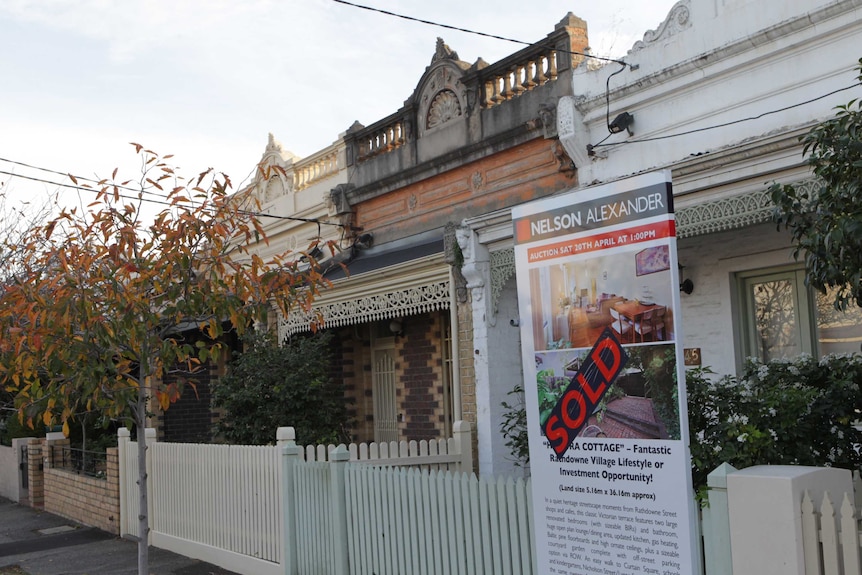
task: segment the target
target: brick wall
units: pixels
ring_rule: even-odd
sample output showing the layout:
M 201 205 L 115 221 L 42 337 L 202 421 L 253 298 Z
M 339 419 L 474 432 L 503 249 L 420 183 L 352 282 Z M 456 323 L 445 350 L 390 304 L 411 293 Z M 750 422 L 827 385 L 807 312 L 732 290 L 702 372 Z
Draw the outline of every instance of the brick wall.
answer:
M 44 472 L 44 509 L 49 512 L 119 536 L 119 481 L 118 448 L 108 448 L 107 453 L 106 479 L 85 476 L 58 469 L 46 468 Z M 53 444 L 58 446 L 61 441 Z
M 560 172 L 559 163 L 555 155 L 557 140 L 547 140 L 539 138 L 472 163 L 460 166 L 403 188 L 354 205 L 356 225 L 375 231 L 375 242 L 382 242 L 445 226 L 447 222 L 504 208 L 542 197 L 573 187 L 575 183 L 570 174 Z
M 411 316 L 404 320 L 403 346 L 398 351 L 399 362 L 398 379 L 398 387 L 401 391 L 399 408 L 404 417 L 401 423 L 401 433 L 405 440 L 425 440 L 443 437 L 445 411 L 442 404 L 443 392 L 442 319 L 440 313 Z
M 402 440 L 419 440 L 443 437 L 447 424 L 447 411 L 444 402 L 444 378 L 443 331 L 448 310 L 405 317 L 403 321 L 403 333 L 396 338 L 387 338 L 395 359 L 397 408 L 399 416 L 398 429 Z M 349 407 L 352 420 L 352 435 L 355 442 L 374 442 L 374 410 L 372 373 L 374 330 L 378 337 L 387 332 L 389 320 L 385 320 L 383 327 L 370 323 L 336 329 L 336 339 L 333 378 L 343 383 L 346 397 L 351 403 Z
M 458 347 L 459 363 L 458 367 L 460 379 L 462 416 L 462 420 L 470 422 L 473 430 L 477 430 L 477 415 L 475 379 L 473 334 L 472 296 L 467 289 L 468 293 L 466 301 L 458 303 L 457 311 L 458 323 Z M 478 433 L 472 433 L 474 471 L 478 471 Z
M 194 375 L 194 386 L 186 384 L 180 399 L 159 416 L 159 440 L 169 442 L 196 443 L 208 443 L 212 435 L 212 430 L 216 417 L 211 408 L 211 393 L 210 388 L 211 382 L 218 377 L 218 366 L 211 364 Z
M 341 382 L 347 406 L 347 414 L 351 424 L 350 431 L 353 442 L 369 435 L 366 426 L 366 414 L 368 407 L 364 400 L 363 361 L 364 350 L 368 348 L 368 342 L 353 335 L 365 326 L 351 326 L 335 330 L 335 336 L 332 342 L 332 369 L 331 376 L 334 382 Z

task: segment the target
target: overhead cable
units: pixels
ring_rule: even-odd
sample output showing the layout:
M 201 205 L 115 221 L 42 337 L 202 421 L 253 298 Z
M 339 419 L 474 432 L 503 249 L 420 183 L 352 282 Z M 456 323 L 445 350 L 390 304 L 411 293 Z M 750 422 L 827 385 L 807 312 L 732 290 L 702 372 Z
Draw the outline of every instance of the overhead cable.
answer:
M 755 120 L 760 119 L 766 116 L 782 112 L 818 101 L 839 93 L 862 85 L 862 83 L 856 83 L 849 86 L 837 89 L 817 97 L 801 102 L 766 112 L 756 115 L 722 123 L 666 135 L 635 139 L 631 139 L 613 143 L 603 143 L 607 137 L 595 145 L 587 146 L 591 149 L 600 147 L 613 146 L 624 144 L 632 144 L 648 142 L 673 138 L 724 127 Z
M 325 225 L 340 227 L 353 227 L 344 224 L 325 221 L 313 218 L 305 218 L 289 216 L 284 216 L 244 210 L 239 210 L 239 214 L 250 216 L 284 220 L 297 221 L 317 224 L 318 226 Z M 64 188 L 95 193 L 99 193 L 100 190 L 90 187 L 64 183 L 0 170 L 0 174 L 52 185 Z M 119 198 L 164 206 L 175 207 L 174 203 L 147 198 L 118 194 Z M 57 172 L 49 169 L 32 166 L 27 166 L 62 175 L 68 175 L 61 172 Z M 150 192 L 128 188 L 121 188 L 137 192 L 154 194 L 160 197 L 168 197 Z M 19 162 L 0 158 L 1 160 L 20 165 L 27 165 Z M 99 182 L 106 187 L 122 187 Z
M 509 42 L 529 46 L 542 42 L 529 42 L 484 32 L 469 29 L 401 14 L 382 9 L 343 0 L 332 0 L 333 2 L 377 13 L 423 24 L 480 36 Z M 614 62 L 626 66 L 634 68 L 629 64 L 623 61 L 617 59 L 601 57 L 586 53 L 556 48 L 559 52 L 586 57 L 607 62 Z

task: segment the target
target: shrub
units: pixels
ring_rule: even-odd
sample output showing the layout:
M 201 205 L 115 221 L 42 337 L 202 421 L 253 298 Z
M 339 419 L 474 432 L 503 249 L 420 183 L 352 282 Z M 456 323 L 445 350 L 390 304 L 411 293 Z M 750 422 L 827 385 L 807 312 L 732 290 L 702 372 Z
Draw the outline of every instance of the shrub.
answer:
M 500 430 L 505 440 L 505 444 L 509 449 L 516 466 L 529 469 L 529 444 L 527 430 L 526 410 L 524 400 L 524 387 L 519 384 L 507 394 L 515 398 L 512 403 L 502 401 L 503 413 L 503 419 L 500 425 Z
M 349 441 L 347 407 L 342 387 L 330 378 L 331 354 L 330 349 L 331 335 L 327 332 L 321 332 L 312 336 L 294 338 L 281 346 L 276 346 L 269 335 L 253 335 L 245 339 L 245 352 L 237 354 L 226 375 L 212 386 L 212 400 L 214 407 L 223 409 L 223 415 L 216 427 L 216 434 L 231 443 L 248 444 L 266 444 L 274 442 L 278 426 L 292 426 L 296 429 L 297 443 L 301 445 Z
M 858 448 L 862 443 L 862 433 L 854 425 L 862 412 L 862 395 L 858 386 L 862 379 L 862 355 L 831 355 L 818 360 L 804 354 L 793 361 L 775 360 L 765 363 L 750 359 L 740 377 L 725 377 L 714 382 L 709 380 L 709 369 L 692 370 L 686 374 L 694 488 L 700 491 L 705 487 L 707 474 L 724 461 L 738 468 L 764 464 L 828 466 L 857 469 L 862 461 L 862 454 Z
M 709 368 L 690 369 L 686 374 L 693 484 L 697 493 L 704 494 L 707 474 L 726 461 L 738 469 L 755 465 L 772 464 L 827 466 L 856 469 L 862 466 L 862 432 L 855 426 L 862 417 L 862 355 L 829 355 L 819 360 L 803 355 L 794 360 L 775 360 L 765 363 L 750 359 L 740 377 L 726 376 L 715 381 Z M 503 404 L 504 411 L 501 431 L 514 458 L 526 467 L 529 461 L 526 414 L 522 401 Z M 668 381 L 668 376 L 658 377 L 671 363 L 667 355 L 655 354 L 647 361 L 637 355 L 648 381 Z M 653 385 L 652 393 L 663 418 L 673 419 L 677 387 L 659 390 Z M 538 377 L 540 408 L 546 408 L 554 397 L 551 389 L 559 386 L 558 380 L 540 372 Z M 523 398 L 523 388 L 519 385 L 510 394 Z

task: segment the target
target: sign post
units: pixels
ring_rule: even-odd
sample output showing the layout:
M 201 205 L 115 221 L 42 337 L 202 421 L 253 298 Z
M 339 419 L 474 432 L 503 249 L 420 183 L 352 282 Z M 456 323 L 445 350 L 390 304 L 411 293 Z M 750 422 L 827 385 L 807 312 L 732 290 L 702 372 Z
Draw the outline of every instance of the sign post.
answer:
M 515 250 L 539 573 L 570 575 L 590 573 L 684 575 L 696 571 L 696 516 L 692 491 L 680 318 L 679 281 L 670 173 L 658 172 L 535 202 L 514 208 Z

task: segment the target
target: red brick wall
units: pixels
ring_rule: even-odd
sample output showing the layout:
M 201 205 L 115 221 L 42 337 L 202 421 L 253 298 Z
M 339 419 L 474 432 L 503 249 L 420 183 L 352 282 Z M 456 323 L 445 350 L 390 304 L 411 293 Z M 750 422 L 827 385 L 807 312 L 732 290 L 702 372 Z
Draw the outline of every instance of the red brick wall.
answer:
M 407 317 L 404 321 L 403 345 L 398 352 L 399 361 L 398 372 L 398 388 L 400 392 L 400 411 L 403 415 L 403 420 L 400 425 L 401 435 L 406 440 L 426 440 L 440 438 L 444 429 L 443 383 L 442 328 L 442 318 L 439 312 Z
M 559 171 L 560 164 L 554 155 L 558 140 L 537 139 L 478 161 L 456 168 L 393 192 L 363 202 L 355 206 L 357 225 L 375 232 L 375 240 L 389 240 L 441 227 L 449 221 L 458 221 L 470 215 L 478 215 L 550 195 L 558 191 L 574 187 L 576 182 L 570 175 Z
M 447 310 L 410 316 L 403 319 L 404 333 L 394 339 L 394 355 L 396 359 L 396 390 L 400 440 L 417 440 L 443 437 L 446 426 L 446 409 L 443 390 L 443 332 L 444 320 Z M 343 383 L 345 395 L 351 402 L 349 407 L 353 425 L 351 430 L 355 442 L 374 442 L 374 426 L 372 364 L 372 329 L 376 328 L 375 324 L 369 323 L 337 329 L 335 340 L 333 378 Z

